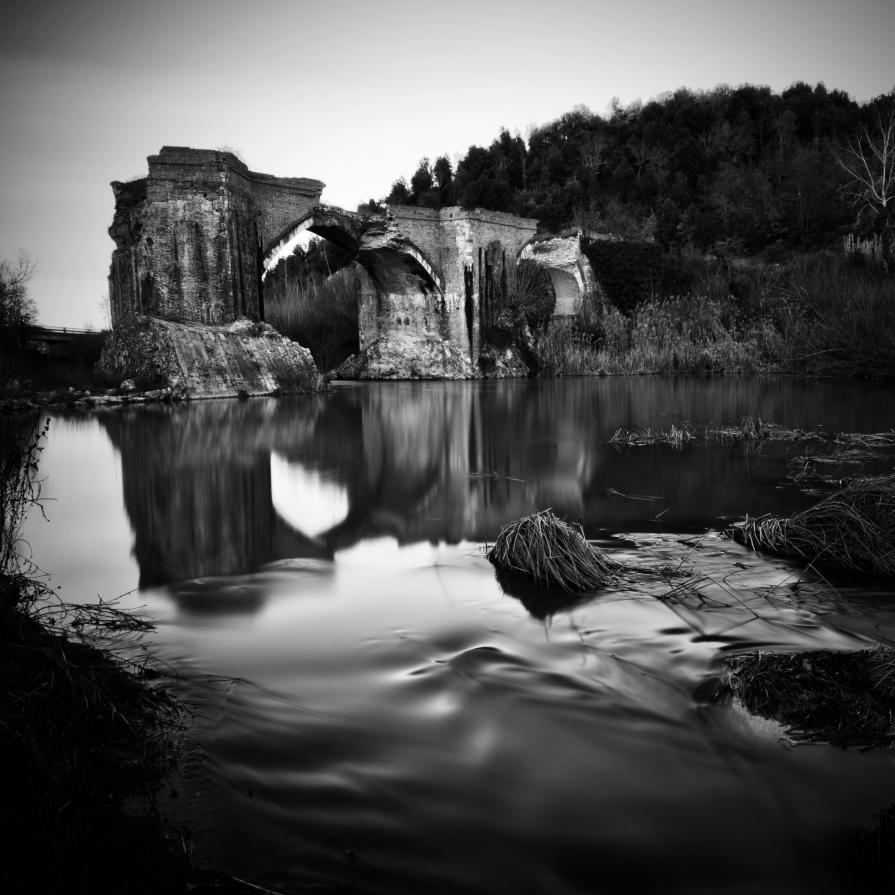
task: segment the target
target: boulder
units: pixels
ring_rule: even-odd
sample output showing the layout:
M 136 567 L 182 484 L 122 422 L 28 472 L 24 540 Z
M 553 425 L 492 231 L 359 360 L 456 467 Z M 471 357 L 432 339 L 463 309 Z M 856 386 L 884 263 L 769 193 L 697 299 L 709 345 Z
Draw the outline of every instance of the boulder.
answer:
M 107 342 L 98 365 L 101 371 L 128 377 L 133 388 L 135 380 L 144 383 L 154 393 L 165 390 L 163 399 L 200 398 L 236 396 L 242 392 L 250 395 L 315 391 L 322 387 L 322 381 L 309 351 L 281 334 L 269 325 L 242 319 L 230 324 L 218 326 L 179 323 L 148 317 L 135 317 L 132 322 L 117 327 Z
M 351 369 L 355 371 L 357 378 L 372 380 L 397 380 L 410 379 L 455 380 L 475 378 L 477 374 L 468 355 L 449 340 L 420 336 L 409 332 L 389 335 L 375 341 L 365 350 L 362 361 L 352 361 Z

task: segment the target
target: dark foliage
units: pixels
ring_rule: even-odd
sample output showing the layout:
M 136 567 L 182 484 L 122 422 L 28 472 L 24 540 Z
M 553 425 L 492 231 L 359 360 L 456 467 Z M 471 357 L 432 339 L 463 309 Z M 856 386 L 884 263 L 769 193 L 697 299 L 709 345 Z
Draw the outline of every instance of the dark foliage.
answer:
M 0 385 L 14 379 L 26 390 L 44 390 L 74 386 L 98 390 L 118 385 L 114 379 L 96 370 L 96 365 L 108 336 L 108 332 L 74 333 L 70 341 L 47 346 L 28 340 L 28 330 L 23 330 L 20 335 L 6 333 L 8 340 L 4 340 L 4 332 L 0 329 Z
M 586 241 L 583 249 L 594 270 L 598 272 L 599 280 L 607 299 L 623 313 L 630 314 L 638 305 L 662 292 L 664 270 L 662 251 L 656 243 L 593 241 Z

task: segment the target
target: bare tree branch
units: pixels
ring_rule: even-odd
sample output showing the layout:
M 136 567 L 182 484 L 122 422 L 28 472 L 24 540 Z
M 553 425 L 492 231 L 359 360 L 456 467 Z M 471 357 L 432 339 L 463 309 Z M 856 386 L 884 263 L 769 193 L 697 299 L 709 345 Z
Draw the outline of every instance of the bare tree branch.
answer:
M 895 197 L 895 112 L 886 117 L 877 116 L 877 128 L 873 133 L 866 125 L 857 137 L 850 139 L 837 159 L 839 166 L 852 178 L 848 189 L 853 203 L 858 207 L 859 215 L 867 211 L 884 218 L 890 213 Z
M 19 327 L 33 322 L 36 318 L 36 305 L 28 293 L 28 285 L 35 271 L 35 264 L 24 251 L 20 251 L 15 263 L 0 259 L 0 327 Z

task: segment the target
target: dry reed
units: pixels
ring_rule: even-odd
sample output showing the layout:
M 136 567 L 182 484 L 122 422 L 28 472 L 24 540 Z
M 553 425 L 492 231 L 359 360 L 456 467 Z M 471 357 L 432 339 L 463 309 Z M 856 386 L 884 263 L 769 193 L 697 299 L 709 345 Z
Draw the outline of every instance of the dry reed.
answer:
M 854 480 L 845 487 L 806 510 L 789 517 L 765 516 L 748 518 L 730 530 L 731 536 L 752 549 L 802 558 L 813 564 L 887 577 L 895 577 L 895 474 Z
M 527 516 L 502 528 L 494 544 L 488 552 L 488 559 L 498 570 L 523 573 L 546 585 L 558 588 L 568 593 L 580 593 L 604 586 L 611 580 L 618 567 L 596 547 L 587 541 L 580 526 L 573 526 L 558 518 L 551 510 L 547 509 Z

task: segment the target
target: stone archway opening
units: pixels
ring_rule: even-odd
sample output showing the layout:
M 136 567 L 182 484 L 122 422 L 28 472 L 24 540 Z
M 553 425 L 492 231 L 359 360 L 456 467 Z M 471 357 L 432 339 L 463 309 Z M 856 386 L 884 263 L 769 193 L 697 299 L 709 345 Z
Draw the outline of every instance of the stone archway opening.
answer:
M 290 338 L 309 348 L 319 369 L 331 370 L 359 350 L 359 310 L 364 294 L 372 289 L 368 276 L 357 260 L 357 242 L 353 234 L 337 226 L 321 225 L 311 217 L 288 228 L 263 257 L 261 290 L 266 321 Z

